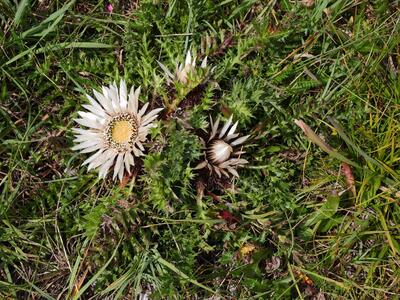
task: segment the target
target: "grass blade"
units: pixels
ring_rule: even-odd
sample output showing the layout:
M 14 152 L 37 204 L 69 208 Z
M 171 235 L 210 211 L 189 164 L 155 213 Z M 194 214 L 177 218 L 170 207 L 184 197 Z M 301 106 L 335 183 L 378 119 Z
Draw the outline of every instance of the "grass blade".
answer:
M 53 13 L 38 25 L 22 33 L 21 36 L 23 39 L 38 32 L 46 27 L 48 23 L 59 18 L 60 16 L 63 17 L 66 12 L 76 1 L 77 0 L 72 0 L 66 4 L 60 9 Z
M 400 178 L 399 174 L 384 163 L 375 159 L 370 156 L 351 140 L 346 134 L 344 130 L 338 122 L 334 119 L 330 117 L 328 117 L 328 119 L 332 125 L 337 131 L 340 136 L 346 143 L 351 148 L 360 155 L 368 162 L 380 168 L 385 170 L 395 177 L 396 178 Z
M 18 7 L 15 15 L 14 18 L 13 22 L 15 26 L 18 26 L 22 20 L 22 18 L 26 13 L 26 11 L 29 7 L 29 0 L 21 0 L 18 5 Z
M 72 299 L 75 300 L 79 299 L 84 293 L 97 279 L 106 269 L 111 262 L 114 258 L 120 245 L 122 240 L 120 240 L 118 244 L 117 244 L 113 253 L 109 259 L 102 268 L 100 268 L 96 274 L 79 290 L 79 292 L 74 295 L 73 295 Z
M 40 48 L 34 52 L 37 53 L 43 53 L 47 51 L 53 51 L 65 49 L 81 48 L 94 49 L 98 49 L 102 48 L 104 49 L 111 48 L 115 47 L 113 45 L 96 42 L 65 42 L 57 44 Z
M 158 254 L 156 258 L 157 258 L 157 261 L 184 279 L 188 280 L 188 281 L 197 286 L 211 293 L 216 294 L 216 291 L 214 291 L 208 287 L 191 278 L 187 275 L 178 269 L 176 266 L 169 262 L 165 260 Z

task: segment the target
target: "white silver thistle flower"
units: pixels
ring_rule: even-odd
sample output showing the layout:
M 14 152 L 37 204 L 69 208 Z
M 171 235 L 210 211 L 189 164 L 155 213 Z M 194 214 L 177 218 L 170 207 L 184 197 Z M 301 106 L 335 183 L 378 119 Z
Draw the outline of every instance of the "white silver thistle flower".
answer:
M 132 87 L 128 96 L 125 80 L 121 80 L 119 90 L 115 82 L 108 87 L 102 86 L 102 93 L 93 90 L 96 100 L 87 94 L 86 96 L 91 104 L 82 105 L 88 112 L 78 111 L 80 118 L 74 120 L 82 126 L 84 126 L 88 129 L 76 128 L 72 129 L 75 134 L 75 145 L 71 150 L 78 150 L 82 153 L 96 152 L 86 160 L 82 165 L 88 164 L 88 170 L 98 168 L 99 175 L 102 179 L 106 176 L 110 168 L 114 165 L 113 180 L 117 177 L 122 180 L 125 170 L 130 174 L 130 169 L 135 163 L 134 157 L 144 156 L 144 145 L 149 129 L 155 126 L 153 122 L 157 117 L 162 108 L 155 109 L 146 114 L 149 103 L 146 103 L 139 111 L 139 101 L 140 87 L 136 90 Z
M 196 75 L 196 56 L 192 57 L 190 50 L 186 53 L 186 58 L 184 63 L 176 63 L 176 68 L 174 74 L 170 71 L 168 69 L 165 65 L 158 61 L 158 63 L 164 72 L 167 78 L 167 83 L 170 84 L 174 82 L 178 82 L 182 84 L 188 84 L 190 77 Z M 205 69 L 207 66 L 207 56 L 201 62 L 200 68 Z
M 239 137 L 239 133 L 235 133 L 238 123 L 238 122 L 232 124 L 233 114 L 229 119 L 221 129 L 219 130 L 220 119 L 218 118 L 215 124 L 210 116 L 211 130 L 210 136 L 205 146 L 205 160 L 196 166 L 195 169 L 201 169 L 207 167 L 210 172 L 215 172 L 220 177 L 223 175 L 230 178 L 230 174 L 239 178 L 239 175 L 236 169 L 245 165 L 248 161 L 239 157 L 246 152 L 241 149 L 237 149 L 249 138 L 250 135 Z

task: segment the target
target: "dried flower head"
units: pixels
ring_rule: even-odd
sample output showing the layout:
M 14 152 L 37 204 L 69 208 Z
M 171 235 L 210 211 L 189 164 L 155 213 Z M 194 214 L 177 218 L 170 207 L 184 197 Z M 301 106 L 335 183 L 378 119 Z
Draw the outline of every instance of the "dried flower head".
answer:
M 136 90 L 132 87 L 128 96 L 125 81 L 121 80 L 119 90 L 115 83 L 108 87 L 102 86 L 102 93 L 93 90 L 94 94 L 97 100 L 86 94 L 90 104 L 82 105 L 88 112 L 80 111 L 78 113 L 81 118 L 74 120 L 79 124 L 88 128 L 72 128 L 75 135 L 75 146 L 71 149 L 80 150 L 82 153 L 97 152 L 84 161 L 83 165 L 88 164 L 88 169 L 98 168 L 100 178 L 105 177 L 109 169 L 114 165 L 113 180 L 117 177 L 122 180 L 125 169 L 130 174 L 130 167 L 135 164 L 134 157 L 144 156 L 144 145 L 149 129 L 156 125 L 151 122 L 156 119 L 162 108 L 155 109 L 146 114 L 149 103 L 146 103 L 139 111 L 139 101 L 140 87 Z
M 220 130 L 219 127 L 220 119 L 218 118 L 215 123 L 210 116 L 211 130 L 210 136 L 207 142 L 204 142 L 205 148 L 205 159 L 194 168 L 197 169 L 201 169 L 207 167 L 211 173 L 215 172 L 220 177 L 223 175 L 227 177 L 233 176 L 240 177 L 236 169 L 245 165 L 248 161 L 239 157 L 246 152 L 238 148 L 248 139 L 249 135 L 245 136 L 239 137 L 239 133 L 235 133 L 238 123 L 238 121 L 232 125 L 233 116 L 231 116 L 224 126 Z

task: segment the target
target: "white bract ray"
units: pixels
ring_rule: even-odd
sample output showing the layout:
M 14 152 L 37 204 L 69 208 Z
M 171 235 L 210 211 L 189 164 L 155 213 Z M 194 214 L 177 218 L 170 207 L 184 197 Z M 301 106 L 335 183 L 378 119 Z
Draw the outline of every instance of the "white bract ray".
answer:
M 78 150 L 83 153 L 95 152 L 82 165 L 88 164 L 88 170 L 93 169 L 97 169 L 101 178 L 105 177 L 110 169 L 113 168 L 113 179 L 122 180 L 125 170 L 130 174 L 131 168 L 135 163 L 135 157 L 143 156 L 144 147 L 143 144 L 146 140 L 150 128 L 156 126 L 153 122 L 158 116 L 158 114 L 163 108 L 154 109 L 147 113 L 148 102 L 139 110 L 139 101 L 140 87 L 135 90 L 133 86 L 128 94 L 125 81 L 122 79 L 118 88 L 115 82 L 108 87 L 102 86 L 102 92 L 94 91 L 95 99 L 88 95 L 89 104 L 82 105 L 88 111 L 78 111 L 79 118 L 74 120 L 85 128 L 72 128 L 75 135 L 74 141 L 75 145 L 71 150 Z

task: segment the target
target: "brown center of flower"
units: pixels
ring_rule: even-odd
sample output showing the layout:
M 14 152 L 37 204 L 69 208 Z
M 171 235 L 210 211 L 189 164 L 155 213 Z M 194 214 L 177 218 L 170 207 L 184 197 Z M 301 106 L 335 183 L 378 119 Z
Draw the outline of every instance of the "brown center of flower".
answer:
M 124 113 L 113 117 L 109 122 L 106 127 L 105 134 L 107 142 L 109 146 L 119 151 L 124 151 L 130 148 L 133 144 L 135 140 L 138 135 L 138 130 L 137 119 L 132 115 L 128 113 Z

